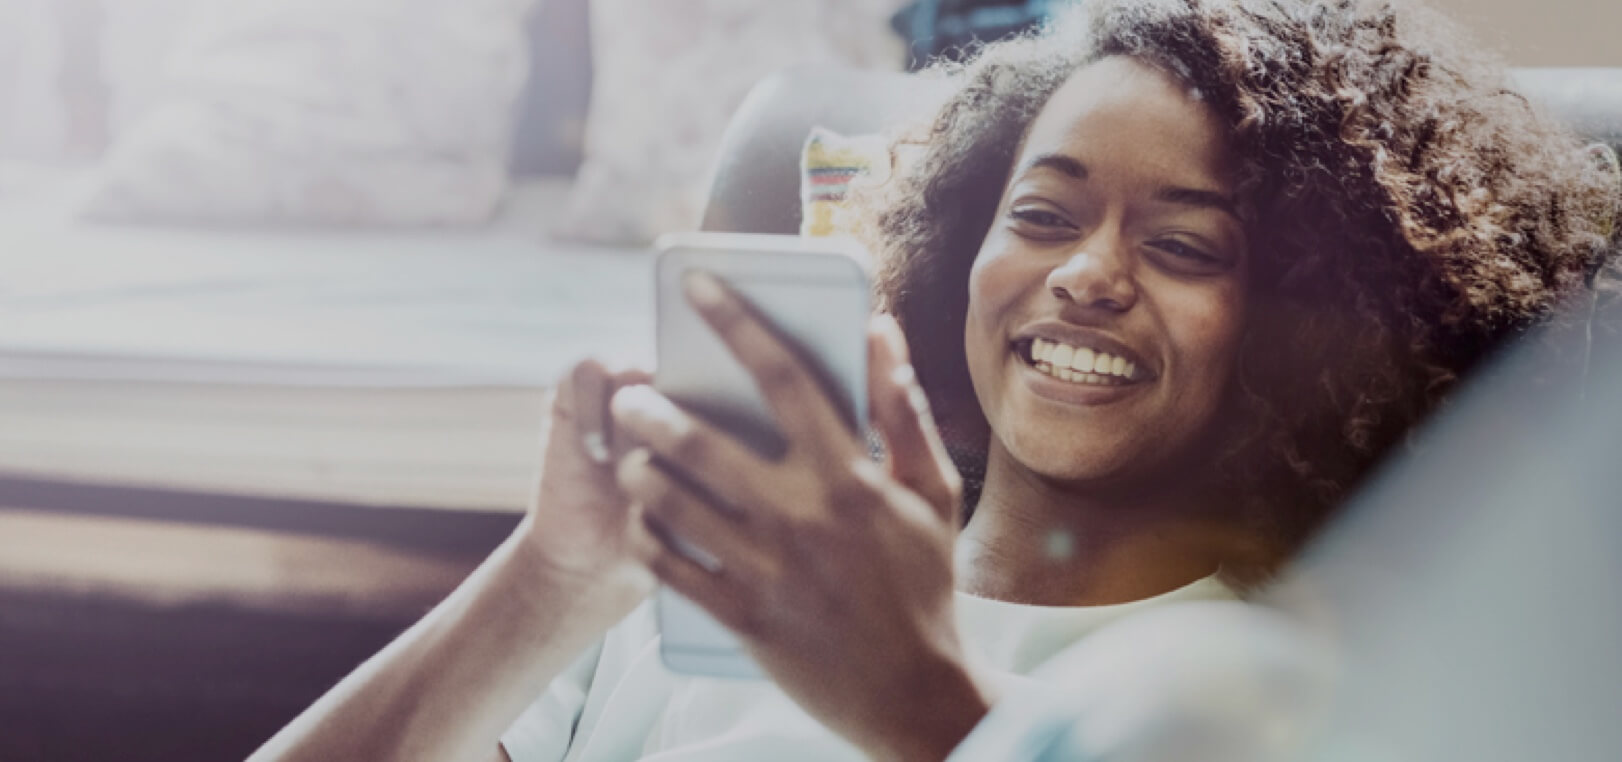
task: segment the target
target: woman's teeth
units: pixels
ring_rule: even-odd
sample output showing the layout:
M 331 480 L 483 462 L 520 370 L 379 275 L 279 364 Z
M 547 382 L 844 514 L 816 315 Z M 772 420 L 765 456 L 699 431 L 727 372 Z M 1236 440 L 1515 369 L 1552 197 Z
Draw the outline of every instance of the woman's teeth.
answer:
M 1114 385 L 1128 382 L 1135 379 L 1136 365 L 1124 358 L 1097 351 L 1086 347 L 1078 347 L 1038 338 L 1033 340 L 1030 352 L 1032 363 L 1036 369 L 1061 380 L 1085 384 Z

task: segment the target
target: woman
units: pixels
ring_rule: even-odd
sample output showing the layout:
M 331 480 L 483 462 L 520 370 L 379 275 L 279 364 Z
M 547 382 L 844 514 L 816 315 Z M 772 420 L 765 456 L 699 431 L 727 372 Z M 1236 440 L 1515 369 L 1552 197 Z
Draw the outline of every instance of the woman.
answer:
M 260 751 L 263 758 L 470 758 L 491 755 L 498 736 L 511 759 L 942 759 L 1016 677 L 1103 624 L 1169 601 L 1231 597 L 1234 583 L 1263 578 L 1497 341 L 1545 317 L 1596 278 L 1611 251 L 1602 230 L 1619 206 L 1613 178 L 1591 164 L 1574 139 L 1501 86 L 1501 74 L 1457 45 L 1451 28 L 1421 13 L 1345 2 L 1098 2 L 1043 36 L 991 47 L 956 75 L 962 86 L 924 134 L 925 152 L 875 202 L 888 317 L 874 321 L 870 407 L 889 458 L 875 465 L 796 359 L 717 281 L 691 278 L 688 296 L 758 379 L 792 445 L 781 460 L 763 461 L 641 384 L 646 376 L 582 364 L 553 401 L 536 505 L 512 538 L 439 608 L 322 699 Z M 775 684 L 679 679 L 660 670 L 645 598 L 656 578 L 694 599 L 741 635 Z M 665 544 L 679 535 L 718 557 L 720 568 L 697 566 Z M 965 482 L 973 515 L 957 535 Z

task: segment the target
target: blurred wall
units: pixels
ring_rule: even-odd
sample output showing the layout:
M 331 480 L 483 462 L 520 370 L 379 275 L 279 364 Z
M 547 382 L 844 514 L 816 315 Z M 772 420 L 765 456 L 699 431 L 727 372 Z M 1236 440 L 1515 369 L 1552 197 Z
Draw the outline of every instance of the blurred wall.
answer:
M 1617 0 L 1430 0 L 1431 5 L 1445 12 L 1472 30 L 1483 43 L 1502 52 L 1513 66 L 1622 66 L 1622 3 Z

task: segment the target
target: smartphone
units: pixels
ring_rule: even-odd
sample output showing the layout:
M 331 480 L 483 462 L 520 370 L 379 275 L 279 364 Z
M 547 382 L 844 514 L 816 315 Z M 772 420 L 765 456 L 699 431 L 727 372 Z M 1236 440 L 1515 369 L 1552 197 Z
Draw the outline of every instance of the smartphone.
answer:
M 686 300 L 682 286 L 684 274 L 696 269 L 715 275 L 745 299 L 786 344 L 799 353 L 852 426 L 853 434 L 862 435 L 867 423 L 867 332 L 871 289 L 864 252 L 852 243 L 786 236 L 721 233 L 689 233 L 664 236 L 656 243 L 656 388 L 687 411 L 725 430 L 767 458 L 778 457 L 786 445 L 754 380 Z M 656 603 L 663 663 L 674 672 L 717 677 L 758 678 L 763 675 L 732 634 L 697 605 L 665 587 L 660 589 Z M 678 549 L 702 562 L 708 558 L 703 549 L 686 544 Z

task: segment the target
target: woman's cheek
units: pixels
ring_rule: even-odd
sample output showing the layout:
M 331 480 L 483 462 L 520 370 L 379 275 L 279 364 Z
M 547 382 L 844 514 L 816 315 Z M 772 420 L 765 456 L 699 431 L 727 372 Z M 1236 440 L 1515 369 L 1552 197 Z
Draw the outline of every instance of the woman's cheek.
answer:
M 969 295 L 965 329 L 964 348 L 971 384 L 982 408 L 990 415 L 996 394 L 998 361 L 1003 347 L 1006 316 L 1017 304 L 1020 291 L 1017 260 L 995 228 L 987 237 L 970 270 L 968 282 Z
M 998 301 L 998 254 L 983 247 L 971 267 L 968 282 L 967 328 L 970 334 L 967 338 L 972 344 L 976 338 L 975 334 L 988 329 L 986 316 L 996 310 L 994 306 Z
M 1201 384 L 1214 398 L 1222 395 L 1235 362 L 1244 323 L 1243 289 L 1238 282 L 1225 281 L 1200 288 L 1176 301 L 1178 313 L 1167 321 L 1168 325 L 1181 327 L 1174 339 L 1185 357 L 1196 358 L 1191 364 Z
M 994 315 L 1003 312 L 1016 302 L 1030 275 L 1020 272 L 1020 259 L 1007 231 L 1000 228 L 993 228 L 985 240 L 971 268 L 969 276 L 970 308 L 971 314 Z

